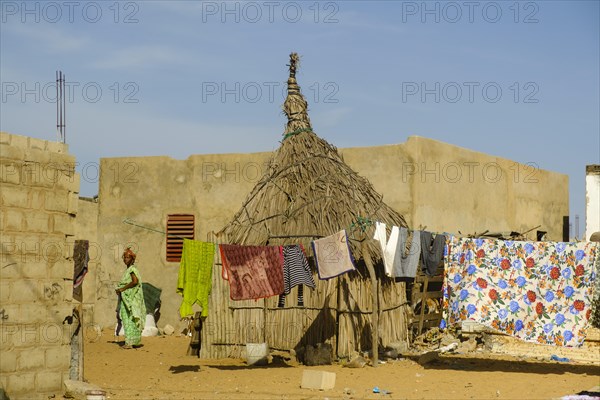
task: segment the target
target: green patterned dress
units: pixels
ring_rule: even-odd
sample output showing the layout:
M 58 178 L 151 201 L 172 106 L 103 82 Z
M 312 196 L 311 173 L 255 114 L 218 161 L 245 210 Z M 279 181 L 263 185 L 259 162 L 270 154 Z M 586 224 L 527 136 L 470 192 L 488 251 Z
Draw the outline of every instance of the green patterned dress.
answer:
M 119 314 L 123 324 L 125 335 L 125 344 L 131 346 L 137 346 L 141 344 L 141 334 L 145 324 L 145 317 L 146 311 L 143 294 L 141 277 L 135 265 L 131 264 L 126 270 L 117 288 L 124 287 L 132 281 L 131 276 L 132 272 L 138 279 L 138 284 L 131 288 L 124 290 L 121 294 L 121 298 Z

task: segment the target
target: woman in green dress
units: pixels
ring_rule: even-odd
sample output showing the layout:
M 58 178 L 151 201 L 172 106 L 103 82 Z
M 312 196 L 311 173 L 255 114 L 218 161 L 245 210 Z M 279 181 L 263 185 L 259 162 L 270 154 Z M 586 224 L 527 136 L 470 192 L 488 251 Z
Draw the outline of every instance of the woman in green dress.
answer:
M 137 255 L 128 247 L 124 252 L 122 257 L 126 267 L 126 270 L 115 291 L 119 297 L 118 314 L 123 325 L 125 336 L 125 344 L 123 348 L 129 349 L 133 347 L 141 345 L 141 334 L 144 327 L 146 311 L 144 301 L 141 278 L 138 270 L 134 263 Z

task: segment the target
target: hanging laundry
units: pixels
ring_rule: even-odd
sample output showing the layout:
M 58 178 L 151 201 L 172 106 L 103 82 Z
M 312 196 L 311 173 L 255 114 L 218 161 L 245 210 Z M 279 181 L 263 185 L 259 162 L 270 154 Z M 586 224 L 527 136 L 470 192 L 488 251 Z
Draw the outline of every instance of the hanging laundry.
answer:
M 442 260 L 446 243 L 446 236 L 442 234 L 437 234 L 432 240 L 432 233 L 427 231 L 421 231 L 421 242 L 422 264 L 422 268 L 426 273 L 427 275 L 432 276 L 436 275 L 439 266 Z
M 336 234 L 311 242 L 319 275 L 319 279 L 326 280 L 342 274 L 356 269 L 354 265 L 347 239 L 346 231 L 342 230 Z
M 407 229 L 402 226 L 399 231 L 399 235 L 394 258 L 394 262 L 391 276 L 394 277 L 415 278 L 421 253 L 421 248 L 420 231 L 412 231 L 412 239 L 408 247 L 407 244 L 409 233 Z
M 89 252 L 89 240 L 76 240 L 74 243 L 74 249 L 73 254 L 74 266 L 73 289 L 73 298 L 77 301 L 83 301 L 82 285 L 84 278 L 88 272 Z
M 299 284 L 297 294 L 297 305 L 300 306 L 304 306 L 303 295 L 303 290 L 304 286 Z M 285 301 L 286 295 L 282 293 L 282 294 L 279 295 L 278 304 L 278 308 L 284 308 L 285 306 Z
M 396 225 L 392 227 L 389 239 L 388 241 L 387 237 L 386 224 L 379 222 L 375 222 L 375 230 L 374 239 L 379 242 L 382 254 L 382 258 L 384 267 L 384 271 L 387 276 L 392 276 L 396 252 L 396 248 L 398 244 L 399 234 L 399 229 Z
M 149 283 L 145 282 L 142 285 L 144 301 L 146 308 L 146 313 L 155 316 L 159 311 L 161 304 L 160 296 L 163 290 Z
M 180 308 L 180 315 L 182 318 L 190 316 L 194 314 L 192 307 L 194 303 L 198 303 L 202 307 L 201 316 L 204 317 L 208 316 L 208 300 L 212 285 L 212 272 L 214 261 L 215 244 L 188 239 L 184 239 L 176 292 L 181 294 L 183 298 Z
M 591 311 L 592 292 L 595 278 L 595 262 L 599 262 L 597 244 L 588 242 L 570 243 L 552 242 L 505 241 L 490 239 L 476 239 L 449 237 L 444 287 L 444 314 L 442 328 L 468 320 L 473 320 L 489 327 L 529 342 L 560 346 L 580 346 L 583 342 Z
M 299 245 L 288 245 L 283 247 L 283 256 L 284 260 L 283 267 L 284 291 L 280 296 L 278 306 L 283 307 L 285 303 L 285 296 L 288 295 L 293 287 L 299 286 L 298 295 L 298 305 L 303 305 L 303 284 L 313 289 L 316 287 L 309 265 L 302 247 Z
M 220 244 L 223 267 L 222 277 L 230 282 L 230 299 L 235 300 L 241 300 L 258 299 L 280 294 L 284 292 L 283 271 L 283 255 L 281 246 L 247 246 Z

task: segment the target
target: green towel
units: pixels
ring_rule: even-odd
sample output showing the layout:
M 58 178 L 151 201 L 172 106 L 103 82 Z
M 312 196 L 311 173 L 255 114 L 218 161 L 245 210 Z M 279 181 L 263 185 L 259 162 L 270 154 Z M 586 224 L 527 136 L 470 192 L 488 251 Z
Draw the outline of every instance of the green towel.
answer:
M 190 316 L 194 314 L 192 307 L 194 303 L 198 303 L 202 307 L 201 316 L 205 318 L 208 314 L 208 300 L 212 285 L 212 272 L 214 260 L 215 244 L 187 239 L 184 239 L 177 286 L 177 292 L 183 296 L 183 300 L 180 309 L 180 315 L 182 318 Z

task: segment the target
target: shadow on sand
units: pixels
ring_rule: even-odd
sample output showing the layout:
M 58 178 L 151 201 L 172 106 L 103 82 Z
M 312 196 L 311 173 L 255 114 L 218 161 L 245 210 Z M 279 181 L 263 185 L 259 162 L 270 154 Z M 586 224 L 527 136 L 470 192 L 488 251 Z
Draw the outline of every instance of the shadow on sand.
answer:
M 585 364 L 577 364 L 565 362 L 547 362 L 531 360 L 507 359 L 480 358 L 453 356 L 441 356 L 422 366 L 426 369 L 447 370 L 460 370 L 478 372 L 489 372 L 493 371 L 510 372 L 516 372 L 536 374 L 562 374 L 566 373 L 596 375 L 600 376 L 600 370 L 597 365 Z M 419 358 L 409 357 L 415 361 Z

